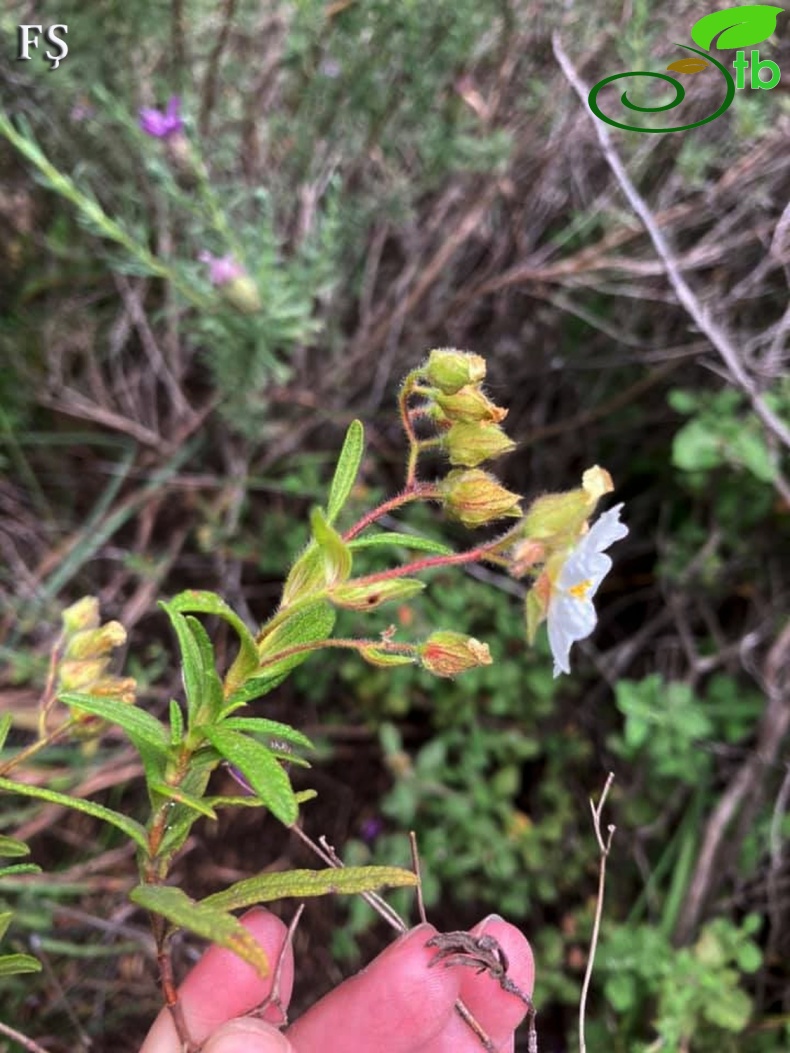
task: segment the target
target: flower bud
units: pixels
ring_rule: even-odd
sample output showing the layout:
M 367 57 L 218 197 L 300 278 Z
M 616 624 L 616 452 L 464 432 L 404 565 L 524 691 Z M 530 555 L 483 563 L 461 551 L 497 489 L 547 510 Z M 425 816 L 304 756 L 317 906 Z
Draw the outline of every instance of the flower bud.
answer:
M 480 469 L 453 469 L 439 485 L 445 508 L 449 515 L 471 528 L 480 526 L 506 516 L 518 517 L 522 514 L 519 504 L 520 496 L 502 487 L 494 476 Z
M 534 540 L 548 541 L 550 547 L 574 543 L 582 531 L 587 520 L 601 496 L 614 490 L 610 473 L 596 465 L 584 472 L 581 488 L 561 493 L 544 495 L 536 499 L 527 511 L 524 522 L 524 537 Z
M 66 659 L 78 659 L 99 658 L 106 655 L 115 648 L 124 644 L 127 638 L 126 630 L 120 622 L 111 620 L 98 628 L 83 630 L 76 633 L 70 638 L 65 653 Z
M 504 420 L 507 415 L 507 410 L 494 404 L 476 385 L 466 385 L 453 394 L 438 393 L 435 400 L 447 419 L 452 422 L 459 421 L 480 421 L 498 423 Z
M 418 652 L 423 667 L 435 675 L 443 677 L 452 677 L 469 669 L 491 664 L 492 660 L 488 646 L 474 638 L 454 631 L 439 631 L 431 635 L 426 642 L 419 647 Z
M 484 379 L 486 372 L 486 360 L 479 355 L 447 348 L 431 350 L 426 368 L 426 376 L 430 384 L 438 388 L 445 394 L 453 394 L 466 385 L 478 383 Z
M 457 422 L 442 437 L 442 442 L 448 453 L 451 464 L 469 467 L 475 467 L 483 461 L 497 457 L 515 448 L 515 443 L 495 424 Z
M 425 588 L 424 583 L 416 579 L 400 578 L 360 584 L 352 581 L 332 589 L 329 597 L 332 603 L 342 608 L 361 611 L 374 609 L 386 602 L 408 600 Z
M 82 691 L 86 693 L 93 684 L 103 678 L 109 661 L 105 658 L 97 658 L 93 659 L 65 660 L 58 664 L 59 686 L 60 691 Z
M 62 613 L 62 618 L 64 630 L 69 636 L 83 630 L 96 629 L 100 623 L 99 600 L 92 596 L 85 596 L 67 608 Z
M 198 259 L 209 266 L 209 280 L 218 290 L 223 299 L 241 313 L 248 314 L 258 313 L 262 306 L 257 286 L 244 267 L 231 255 L 216 258 L 210 252 L 202 252 Z

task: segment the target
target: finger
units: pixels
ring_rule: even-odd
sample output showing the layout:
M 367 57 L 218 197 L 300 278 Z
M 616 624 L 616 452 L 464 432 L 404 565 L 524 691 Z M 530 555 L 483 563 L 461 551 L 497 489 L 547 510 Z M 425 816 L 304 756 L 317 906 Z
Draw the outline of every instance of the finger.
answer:
M 508 1046 L 503 1044 L 515 1031 L 527 1013 L 527 1007 L 519 997 L 503 989 L 498 979 L 487 972 L 479 974 L 464 966 L 460 989 L 461 998 L 498 1049 L 507 1050 Z M 495 915 L 490 915 L 471 930 L 474 935 L 488 934 L 495 938 L 506 956 L 508 964 L 506 975 L 526 995 L 531 997 L 534 986 L 535 968 L 531 947 L 519 929 Z
M 293 1053 L 293 1048 L 290 1043 L 276 1027 L 257 1018 L 241 1017 L 222 1025 L 211 1037 L 202 1048 L 201 1053 Z
M 274 972 L 286 937 L 286 926 L 266 910 L 254 909 L 240 919 L 266 951 L 270 964 L 270 972 L 266 978 L 261 978 L 255 969 L 229 950 L 215 946 L 210 948 L 180 986 L 179 997 L 185 1021 L 192 1039 L 199 1044 L 222 1024 L 251 1010 L 268 996 L 271 990 Z M 181 1053 L 181 1046 L 170 1012 L 164 1009 L 158 1016 L 139 1053 Z M 280 981 L 280 1001 L 286 1007 L 291 995 L 294 971 L 291 945 L 285 949 Z M 281 1016 L 273 1005 L 263 1016 L 276 1024 Z
M 369 966 L 327 995 L 289 1029 L 287 1035 L 296 1053 L 369 1053 L 374 1050 L 389 1053 L 412 1053 L 421 1050 L 439 1034 L 452 1014 L 460 983 L 458 970 L 432 969 L 427 966 L 435 951 L 424 944 L 437 932 L 433 926 L 422 924 L 398 939 L 381 953 Z

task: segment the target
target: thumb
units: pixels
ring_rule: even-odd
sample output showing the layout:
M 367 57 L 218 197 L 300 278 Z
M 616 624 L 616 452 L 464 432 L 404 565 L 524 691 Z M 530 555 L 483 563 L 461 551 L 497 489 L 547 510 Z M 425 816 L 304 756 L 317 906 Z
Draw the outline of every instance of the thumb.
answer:
M 227 1022 L 216 1030 L 202 1047 L 202 1053 L 293 1053 L 293 1047 L 283 1034 L 273 1026 L 258 1018 L 242 1017 Z

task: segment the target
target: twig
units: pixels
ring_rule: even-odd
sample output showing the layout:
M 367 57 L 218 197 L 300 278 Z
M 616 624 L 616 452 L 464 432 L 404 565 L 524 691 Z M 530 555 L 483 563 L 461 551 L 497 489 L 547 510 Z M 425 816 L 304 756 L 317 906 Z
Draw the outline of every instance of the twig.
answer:
M 601 830 L 601 816 L 604 805 L 614 779 L 614 774 L 610 771 L 597 806 L 590 800 L 594 828 L 600 854 L 598 890 L 590 949 L 581 992 L 579 1011 L 579 1031 L 580 1053 L 586 1053 L 585 1021 L 587 998 L 592 975 L 600 931 L 605 889 L 606 865 L 616 827 L 608 824 L 606 840 Z
M 271 990 L 267 996 L 250 1014 L 262 1018 L 266 1010 L 271 1006 L 275 1006 L 281 1015 L 281 1020 L 275 1025 L 280 1028 L 288 1027 L 288 1018 L 287 1011 L 282 1002 L 280 990 L 283 969 L 287 950 L 292 945 L 294 934 L 305 907 L 305 903 L 301 903 L 297 909 L 288 927 L 285 939 L 281 947 L 274 972 Z
M 0 1032 L 19 1044 L 30 1053 L 48 1053 L 48 1051 L 33 1040 L 6 1024 L 0 1021 Z
M 409 835 L 413 869 L 417 880 L 416 892 L 418 911 L 421 923 L 425 923 L 427 919 L 423 897 L 420 862 L 415 831 L 410 831 Z
M 605 159 L 631 206 L 642 222 L 664 267 L 668 279 L 679 301 L 699 329 L 707 338 L 726 366 L 732 379 L 750 401 L 753 409 L 765 426 L 784 447 L 790 449 L 790 428 L 774 413 L 761 396 L 754 381 L 745 368 L 729 337 L 721 327 L 714 322 L 684 278 L 670 246 L 656 223 L 648 206 L 631 181 L 615 148 L 608 130 L 604 123 L 590 115 Z M 553 50 L 562 71 L 586 108 L 588 91 L 561 45 L 559 35 L 555 32 L 552 37 Z M 790 502 L 790 485 L 778 472 L 773 484 L 786 501 Z

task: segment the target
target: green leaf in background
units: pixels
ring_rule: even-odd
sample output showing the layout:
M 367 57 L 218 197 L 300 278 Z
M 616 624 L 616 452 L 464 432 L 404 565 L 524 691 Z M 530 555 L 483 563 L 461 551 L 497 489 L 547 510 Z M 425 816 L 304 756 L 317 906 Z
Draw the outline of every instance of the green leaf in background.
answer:
M 82 812 L 109 823 L 122 831 L 145 851 L 149 848 L 145 829 L 142 825 L 128 817 L 96 803 L 48 789 L 14 781 L 0 776 L 0 791 L 4 790 L 13 794 L 34 798 Z
M 364 451 L 364 429 L 362 423 L 358 420 L 354 420 L 348 428 L 330 489 L 327 510 L 328 522 L 332 524 L 342 509 L 354 485 Z
M 330 637 L 335 621 L 335 611 L 326 600 L 321 599 L 296 609 L 268 633 L 264 632 L 259 641 L 258 647 L 259 661 L 266 676 L 285 674 L 305 660 L 311 651 L 293 654 L 271 663 L 272 657 L 293 647 L 320 642 Z
M 382 532 L 355 539 L 347 544 L 350 549 L 355 550 L 388 545 L 399 546 L 407 549 L 443 555 L 452 554 L 452 548 L 438 541 L 420 536 L 397 532 Z
M 348 579 L 351 573 L 352 563 L 352 557 L 351 552 L 347 545 L 326 519 L 321 509 L 313 508 L 310 517 L 313 536 L 323 556 L 324 564 L 325 581 L 329 588 Z
M 0 955 L 0 978 L 9 976 L 27 973 L 40 972 L 42 968 L 41 963 L 35 958 L 29 955 L 21 953 L 13 953 L 15 954 Z
M 30 863 L 24 864 L 17 864 L 0 867 L 0 878 L 14 877 L 27 874 L 41 873 L 41 869 L 38 865 Z
M 709 50 L 715 37 L 717 50 L 749 47 L 763 42 L 775 32 L 777 17 L 784 9 L 775 5 L 752 4 L 743 5 L 709 13 L 698 20 L 691 29 L 691 37 L 700 47 Z
M 372 891 L 385 887 L 415 886 L 418 880 L 412 871 L 390 866 L 361 866 L 357 867 L 329 868 L 320 870 L 299 869 L 273 873 L 269 872 L 242 880 L 222 891 L 204 899 L 201 904 L 232 910 L 287 897 L 306 898 L 332 893 L 353 894 Z
M 0 835 L 0 857 L 12 858 L 24 856 L 30 854 L 30 847 L 22 841 L 4 835 Z
M 269 960 L 264 950 L 247 929 L 232 915 L 216 907 L 192 900 L 178 888 L 167 886 L 139 885 L 130 891 L 130 899 L 139 906 L 164 917 L 174 925 L 192 932 L 232 951 L 255 968 L 263 978 L 269 973 Z
M 266 807 L 285 825 L 292 826 L 298 816 L 298 805 L 287 774 L 270 749 L 258 742 L 236 731 L 220 726 L 202 728 L 206 738 L 222 756 L 240 771 Z
M 257 651 L 254 636 L 244 622 L 232 608 L 214 592 L 203 590 L 187 590 L 174 597 L 170 602 L 171 608 L 182 613 L 198 613 L 217 616 L 230 624 L 238 636 L 240 645 L 239 653 L 228 671 L 225 681 L 225 693 L 229 694 L 256 670 L 258 662 Z
M 9 731 L 12 725 L 12 718 L 10 713 L 5 713 L 0 718 L 0 749 L 2 749 L 5 743 Z

